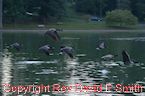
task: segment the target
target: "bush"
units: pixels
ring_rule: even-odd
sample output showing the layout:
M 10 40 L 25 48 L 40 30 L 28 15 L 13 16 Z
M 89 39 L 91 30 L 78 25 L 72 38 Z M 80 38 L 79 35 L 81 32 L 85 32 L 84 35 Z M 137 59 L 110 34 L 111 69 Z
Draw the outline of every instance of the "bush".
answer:
M 132 25 L 136 25 L 138 21 L 137 17 L 134 16 L 130 11 L 126 10 L 121 10 L 117 9 L 110 12 L 107 12 L 105 19 L 106 24 L 109 26 L 120 27 L 124 27 Z

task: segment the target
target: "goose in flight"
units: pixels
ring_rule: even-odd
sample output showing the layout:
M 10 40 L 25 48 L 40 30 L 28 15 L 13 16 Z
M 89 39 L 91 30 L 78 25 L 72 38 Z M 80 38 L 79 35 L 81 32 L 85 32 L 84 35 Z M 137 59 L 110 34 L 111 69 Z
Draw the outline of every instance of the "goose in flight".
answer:
M 106 48 L 105 42 L 101 42 L 103 43 L 100 43 L 96 49 L 99 50 Z
M 40 51 L 46 54 L 47 55 L 51 54 L 49 53 L 53 50 L 53 46 L 52 48 L 51 46 L 47 44 L 48 45 L 45 45 L 39 48 L 39 52 Z
M 45 34 L 46 36 L 50 36 L 53 40 L 58 41 L 60 40 L 60 37 L 58 33 L 58 30 L 54 28 L 50 28 Z
M 60 50 L 60 54 L 65 53 L 66 54 L 71 58 L 75 57 L 73 55 L 73 48 L 71 47 L 65 46 L 61 46 Z
M 10 47 L 18 51 L 20 51 L 22 47 L 19 43 L 16 42 L 16 43 L 11 44 Z
M 122 57 L 124 64 L 129 64 L 133 63 L 133 62 L 130 57 L 130 56 L 127 51 L 123 50 L 122 53 Z

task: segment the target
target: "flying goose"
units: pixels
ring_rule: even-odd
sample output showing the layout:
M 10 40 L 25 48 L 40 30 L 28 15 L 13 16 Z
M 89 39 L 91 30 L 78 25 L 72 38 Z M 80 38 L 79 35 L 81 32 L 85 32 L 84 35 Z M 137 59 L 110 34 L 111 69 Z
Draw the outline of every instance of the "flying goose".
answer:
M 60 49 L 60 54 L 63 53 L 67 54 L 70 58 L 71 58 L 75 57 L 73 55 L 73 48 L 71 47 L 65 46 L 61 46 Z
M 130 57 L 130 56 L 127 51 L 123 50 L 122 53 L 122 57 L 124 64 L 129 64 L 133 63 L 133 62 Z
M 58 33 L 58 30 L 54 28 L 50 28 L 45 34 L 46 36 L 50 36 L 53 40 L 58 41 L 60 40 L 60 37 Z
M 39 51 L 41 51 L 47 55 L 51 54 L 49 53 L 54 49 L 48 44 L 46 45 L 45 45 L 39 48 Z
M 20 51 L 22 47 L 19 43 L 16 42 L 16 43 L 11 44 L 10 47 L 18 51 Z
M 103 43 L 100 43 L 96 49 L 99 50 L 106 48 L 105 42 L 101 42 Z

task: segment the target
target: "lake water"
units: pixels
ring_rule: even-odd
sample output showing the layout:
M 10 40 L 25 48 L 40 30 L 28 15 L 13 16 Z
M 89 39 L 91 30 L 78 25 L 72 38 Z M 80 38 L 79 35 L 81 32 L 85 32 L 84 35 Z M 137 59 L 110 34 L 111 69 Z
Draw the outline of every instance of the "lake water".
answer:
M 73 32 L 69 33 L 65 32 L 60 33 L 61 41 L 57 42 L 53 41 L 50 37 L 45 37 L 43 33 L 20 33 L 22 32 L 14 33 L 10 33 L 6 32 L 8 33 L 3 33 L 3 54 L 1 58 L 0 72 L 1 78 L 1 95 L 6 96 L 134 96 L 132 95 L 139 96 L 145 96 L 144 92 L 139 93 L 135 93 L 134 91 L 130 93 L 126 93 L 118 89 L 118 91 L 115 89 L 117 84 L 119 84 L 123 86 L 127 86 L 133 84 L 138 84 L 143 87 L 145 86 L 145 33 L 133 32 L 134 33 L 128 32 L 114 33 L 112 32 L 106 33 L 84 32 L 86 33 L 78 32 Z M 74 48 L 74 52 L 75 58 L 71 59 L 65 55 L 59 55 L 59 49 L 62 44 L 65 45 L 70 46 Z M 130 55 L 133 60 L 138 61 L 138 63 L 128 65 L 124 65 L 122 61 L 122 56 L 121 54 L 122 50 L 126 50 Z M 39 52 L 38 48 L 46 44 L 49 44 L 55 48 L 53 52 L 48 56 L 40 52 Z M 102 61 L 101 57 L 108 54 L 118 55 L 114 61 Z M 22 44 L 22 50 L 19 52 L 8 47 L 11 44 L 16 42 Z M 107 48 L 100 50 L 96 50 L 97 45 L 103 41 L 107 46 Z M 106 84 L 110 84 L 111 87 L 110 92 L 107 92 L 106 88 Z M 43 86 L 47 86 L 47 89 L 49 89 L 49 92 L 45 92 L 46 90 L 40 88 L 39 85 Z M 94 88 L 98 88 L 98 91 L 93 92 Z M 58 93 L 57 87 L 61 87 Z M 95 85 L 96 87 L 87 87 Z M 20 89 L 20 85 L 23 86 Z M 85 89 L 84 86 L 88 88 Z M 62 87 L 67 86 L 69 87 Z M 26 89 L 29 88 L 30 90 Z

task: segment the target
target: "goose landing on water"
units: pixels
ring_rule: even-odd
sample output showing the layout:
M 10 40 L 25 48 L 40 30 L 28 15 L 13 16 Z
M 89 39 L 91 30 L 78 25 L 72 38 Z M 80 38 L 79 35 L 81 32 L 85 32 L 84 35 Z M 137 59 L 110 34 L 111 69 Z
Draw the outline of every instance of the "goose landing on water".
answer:
M 71 47 L 65 46 L 61 46 L 60 51 L 59 55 L 60 54 L 65 53 L 66 54 L 71 58 L 75 57 L 73 55 L 73 48 Z
M 18 51 L 20 51 L 22 47 L 19 43 L 16 42 L 16 43 L 11 44 L 10 47 Z
M 130 57 L 130 56 L 127 51 L 123 50 L 122 53 L 122 57 L 124 64 L 129 64 L 136 63 L 138 62 L 133 62 Z
M 50 53 L 53 49 L 50 45 L 46 44 L 48 45 L 45 45 L 39 48 L 39 51 L 41 51 L 47 55 L 51 54 Z
M 106 46 L 104 42 L 100 43 L 102 44 L 99 44 L 97 48 L 95 49 L 100 50 L 107 48 L 106 47 Z
M 58 30 L 54 28 L 50 28 L 45 34 L 46 36 L 50 36 L 53 40 L 58 41 L 60 40 L 60 37 L 58 33 L 59 30 Z

